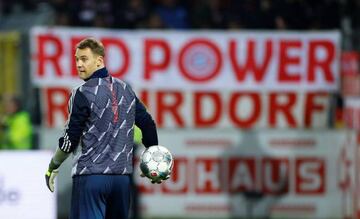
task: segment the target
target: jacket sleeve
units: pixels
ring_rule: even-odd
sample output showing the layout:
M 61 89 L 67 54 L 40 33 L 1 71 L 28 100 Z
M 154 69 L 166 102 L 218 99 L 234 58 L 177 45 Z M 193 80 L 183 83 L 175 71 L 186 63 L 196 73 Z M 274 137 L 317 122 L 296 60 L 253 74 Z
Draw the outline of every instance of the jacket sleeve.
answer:
M 59 149 L 66 153 L 70 153 L 75 150 L 79 143 L 81 137 L 86 125 L 86 122 L 90 115 L 90 106 L 88 101 L 84 95 L 77 89 L 72 92 L 68 105 L 68 109 L 69 113 L 67 123 L 65 127 L 63 136 L 59 138 Z
M 158 145 L 158 138 L 156 125 L 152 117 L 147 111 L 145 107 L 141 101 L 136 97 L 136 104 L 135 121 L 135 125 L 139 127 L 141 129 L 142 133 L 142 141 L 145 147 L 149 147 L 154 145 Z

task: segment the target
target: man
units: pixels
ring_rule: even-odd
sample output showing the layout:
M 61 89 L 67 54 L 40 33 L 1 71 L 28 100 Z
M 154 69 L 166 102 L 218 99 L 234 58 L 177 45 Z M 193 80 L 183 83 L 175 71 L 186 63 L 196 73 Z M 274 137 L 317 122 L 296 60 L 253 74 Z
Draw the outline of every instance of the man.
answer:
M 29 113 L 22 109 L 22 105 L 20 99 L 15 96 L 11 95 L 7 95 L 3 97 L 4 108 L 5 110 L 5 117 L 1 119 L 0 130 L 1 128 L 3 133 L 1 137 L 0 146 L 1 149 L 16 150 L 26 150 L 32 148 L 32 142 L 33 130 Z
M 151 116 L 130 87 L 124 82 L 109 75 L 104 63 L 105 52 L 102 43 L 92 38 L 86 38 L 77 45 L 75 55 L 78 76 L 86 82 L 79 87 L 73 90 L 69 102 L 69 117 L 63 135 L 59 140 L 59 145 L 50 163 L 45 178 L 50 191 L 54 191 L 54 179 L 58 172 L 58 168 L 70 153 L 74 153 L 74 158 L 72 171 L 73 181 L 70 218 L 73 219 L 128 218 L 130 195 L 130 176 L 133 171 L 134 124 L 142 130 L 142 143 L 147 147 L 158 144 L 158 140 L 156 126 Z

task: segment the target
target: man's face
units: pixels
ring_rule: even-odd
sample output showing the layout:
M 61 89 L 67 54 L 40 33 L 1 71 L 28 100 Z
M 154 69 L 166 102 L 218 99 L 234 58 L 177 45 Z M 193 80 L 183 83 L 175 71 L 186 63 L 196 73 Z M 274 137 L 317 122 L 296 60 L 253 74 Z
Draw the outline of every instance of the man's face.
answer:
M 90 77 L 97 70 L 102 67 L 103 61 L 103 60 L 102 56 L 97 55 L 92 52 L 90 48 L 81 49 L 77 48 L 75 54 L 76 64 L 79 77 L 84 80 Z

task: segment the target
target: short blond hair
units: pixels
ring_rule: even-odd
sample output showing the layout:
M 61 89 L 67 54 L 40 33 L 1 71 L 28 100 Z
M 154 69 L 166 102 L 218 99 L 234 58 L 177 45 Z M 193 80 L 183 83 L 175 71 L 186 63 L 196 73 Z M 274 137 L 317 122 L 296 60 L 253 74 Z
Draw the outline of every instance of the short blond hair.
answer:
M 91 51 L 95 54 L 100 56 L 105 57 L 105 49 L 102 43 L 98 40 L 94 38 L 90 37 L 84 39 L 77 44 L 76 48 L 81 49 L 90 48 Z

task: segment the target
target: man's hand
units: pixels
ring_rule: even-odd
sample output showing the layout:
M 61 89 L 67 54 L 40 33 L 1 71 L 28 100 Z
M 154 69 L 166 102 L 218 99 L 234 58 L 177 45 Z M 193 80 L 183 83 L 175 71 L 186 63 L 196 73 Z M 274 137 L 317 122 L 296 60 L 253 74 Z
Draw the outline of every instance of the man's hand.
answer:
M 54 187 L 55 189 L 54 183 L 55 185 L 55 178 L 58 174 L 59 170 L 58 171 L 59 166 L 54 163 L 53 159 L 52 159 L 49 165 L 49 167 L 45 175 L 46 184 L 50 191 L 53 192 L 54 192 Z
M 55 169 L 51 171 L 49 170 L 46 172 L 45 177 L 47 186 L 51 192 L 54 192 L 54 187 L 55 181 L 54 183 L 55 177 L 56 177 L 58 173 L 58 169 Z

